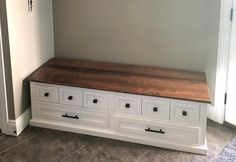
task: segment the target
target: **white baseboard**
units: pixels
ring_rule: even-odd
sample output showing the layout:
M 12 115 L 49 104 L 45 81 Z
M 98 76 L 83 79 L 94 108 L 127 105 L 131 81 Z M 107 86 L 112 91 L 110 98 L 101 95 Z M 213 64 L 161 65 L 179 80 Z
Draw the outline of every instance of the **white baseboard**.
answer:
M 8 128 L 6 134 L 9 135 L 16 136 L 20 135 L 20 132 L 21 134 L 23 130 L 28 126 L 30 117 L 31 116 L 30 109 L 30 108 L 28 109 L 21 115 L 15 120 L 9 120 L 7 124 L 8 126 Z

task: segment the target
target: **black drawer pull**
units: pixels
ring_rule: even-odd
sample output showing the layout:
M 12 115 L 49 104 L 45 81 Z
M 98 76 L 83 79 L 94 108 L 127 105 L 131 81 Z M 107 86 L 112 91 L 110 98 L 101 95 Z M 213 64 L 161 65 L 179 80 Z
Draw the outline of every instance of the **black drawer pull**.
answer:
M 68 100 L 72 100 L 73 98 L 73 96 L 69 96 L 68 99 Z
M 43 94 L 45 95 L 43 96 L 48 97 L 49 95 L 49 93 L 47 92 Z
M 182 114 L 183 116 L 187 116 L 187 111 L 183 111 Z
M 154 112 L 158 112 L 158 108 L 156 107 L 154 107 L 153 110 Z
M 130 108 L 130 104 L 128 102 L 125 106 L 126 108 Z
M 157 133 L 164 134 L 166 133 L 161 129 L 159 131 L 150 129 L 150 128 L 146 129 L 144 129 L 146 130 L 144 131 Z
M 74 116 L 70 116 L 67 114 L 61 116 L 65 118 L 66 118 L 79 119 L 78 115 Z
M 94 99 L 93 102 L 95 104 L 97 104 L 98 103 L 98 99 Z

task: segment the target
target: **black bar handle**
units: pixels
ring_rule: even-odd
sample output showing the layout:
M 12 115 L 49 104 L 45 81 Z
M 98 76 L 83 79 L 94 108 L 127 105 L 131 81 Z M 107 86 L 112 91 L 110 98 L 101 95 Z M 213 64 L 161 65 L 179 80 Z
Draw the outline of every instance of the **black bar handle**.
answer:
M 67 114 L 61 116 L 65 118 L 66 118 L 79 119 L 78 115 L 74 116 L 70 116 Z
M 144 129 L 146 130 L 144 131 L 157 133 L 164 134 L 166 133 L 161 129 L 159 131 L 150 129 L 150 128 L 146 129 Z

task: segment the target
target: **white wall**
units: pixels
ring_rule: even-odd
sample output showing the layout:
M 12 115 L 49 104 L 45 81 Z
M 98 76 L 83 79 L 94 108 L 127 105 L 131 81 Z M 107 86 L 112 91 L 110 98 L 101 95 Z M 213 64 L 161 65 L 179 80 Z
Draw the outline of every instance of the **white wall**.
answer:
M 27 0 L 6 0 L 7 4 L 8 26 L 9 34 L 10 50 L 12 70 L 13 90 L 14 95 L 15 113 L 16 118 L 25 111 L 29 106 L 29 89 L 26 81 L 25 80 L 31 73 L 41 66 L 41 65 L 54 56 L 53 28 L 52 4 L 52 0 L 33 0 L 33 12 L 28 12 Z

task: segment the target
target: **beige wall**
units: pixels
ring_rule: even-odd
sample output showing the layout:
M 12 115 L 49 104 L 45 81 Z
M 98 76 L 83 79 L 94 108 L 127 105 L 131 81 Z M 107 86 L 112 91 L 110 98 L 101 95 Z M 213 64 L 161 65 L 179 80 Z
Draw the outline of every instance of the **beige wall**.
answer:
M 210 0 L 118 0 L 72 0 L 68 1 L 64 0 L 53 0 L 54 20 L 55 51 L 56 57 L 65 57 L 125 63 L 174 68 L 201 71 L 205 71 L 206 59 L 208 56 L 208 40 L 209 31 L 218 29 L 217 26 L 209 25 L 209 18 L 213 9 L 215 14 L 215 8 L 208 10 L 213 6 L 209 6 Z M 213 7 L 218 7 L 219 0 L 213 3 L 217 3 Z
M 34 1 L 33 8 L 33 12 L 28 12 L 27 1 L 17 0 L 7 0 L 7 9 L 9 36 L 10 45 L 11 61 L 13 87 L 15 110 L 15 117 L 17 117 L 23 113 L 30 106 L 29 89 L 29 85 L 25 79 L 35 70 L 49 59 L 54 56 L 53 33 L 52 8 L 52 0 L 42 0 Z

